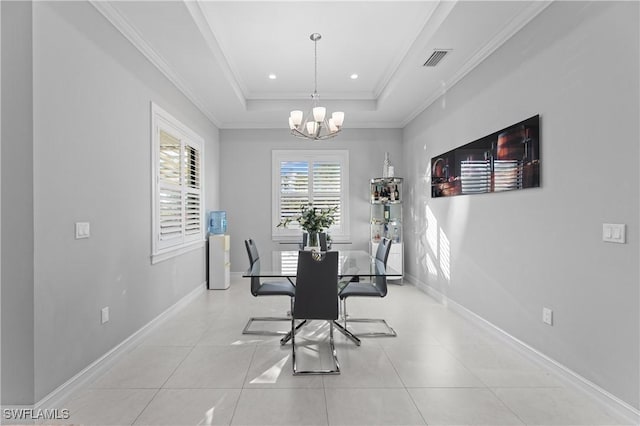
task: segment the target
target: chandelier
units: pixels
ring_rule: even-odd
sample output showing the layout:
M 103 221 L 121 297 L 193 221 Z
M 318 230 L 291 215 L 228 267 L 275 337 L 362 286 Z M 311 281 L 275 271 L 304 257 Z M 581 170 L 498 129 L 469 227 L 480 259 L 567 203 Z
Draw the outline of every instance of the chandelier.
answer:
M 319 96 L 317 92 L 317 41 L 321 39 L 321 34 L 317 33 L 312 33 L 309 38 L 314 42 L 315 74 L 314 87 L 314 91 L 311 96 L 312 104 L 311 110 L 304 116 L 303 111 L 297 110 L 291 111 L 289 119 L 289 125 L 292 135 L 301 138 L 312 140 L 325 140 L 336 136 L 341 130 L 344 118 L 344 112 L 334 112 L 329 119 L 325 107 L 319 106 Z

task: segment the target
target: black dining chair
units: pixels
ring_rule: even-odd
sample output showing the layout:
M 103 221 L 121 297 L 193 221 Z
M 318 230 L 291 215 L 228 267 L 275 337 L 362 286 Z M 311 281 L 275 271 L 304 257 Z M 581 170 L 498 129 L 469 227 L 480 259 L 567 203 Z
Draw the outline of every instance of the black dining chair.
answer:
M 339 297 L 342 303 L 342 308 L 343 324 L 338 325 L 358 337 L 381 337 L 385 336 L 392 337 L 398 336 L 394 329 L 390 327 L 384 319 L 358 318 L 348 318 L 346 302 L 349 297 L 377 297 L 384 298 L 387 294 L 387 279 L 384 274 L 391 247 L 391 239 L 384 238 L 379 244 L 376 252 L 375 261 L 375 266 L 378 271 L 378 273 L 371 282 L 353 281 L 349 282 L 339 293 Z M 348 329 L 348 322 L 357 323 L 380 323 L 384 325 L 387 330 L 383 332 L 370 332 L 356 333 Z
M 291 309 L 293 309 L 293 302 L 297 288 L 288 280 L 262 282 L 259 277 L 260 259 L 257 247 L 255 243 L 251 238 L 245 241 L 245 246 L 249 257 L 250 269 L 252 273 L 251 280 L 251 294 L 256 297 L 265 296 L 286 296 L 290 297 L 290 301 Z M 244 334 L 267 335 L 287 335 L 289 330 L 278 331 L 258 330 L 250 330 L 251 324 L 257 321 L 267 322 L 278 321 L 291 321 L 290 317 L 251 317 L 242 332 Z M 295 330 L 303 325 L 298 324 Z
M 338 252 L 322 252 L 300 251 L 298 257 L 298 261 L 296 281 L 296 295 L 294 300 L 291 323 L 292 365 L 294 375 L 329 374 L 340 374 L 340 368 L 334 343 L 333 332 L 334 321 L 338 318 Z M 324 320 L 329 322 L 329 345 L 333 356 L 334 368 L 321 370 L 302 370 L 298 369 L 296 357 L 295 326 L 295 319 L 304 320 Z

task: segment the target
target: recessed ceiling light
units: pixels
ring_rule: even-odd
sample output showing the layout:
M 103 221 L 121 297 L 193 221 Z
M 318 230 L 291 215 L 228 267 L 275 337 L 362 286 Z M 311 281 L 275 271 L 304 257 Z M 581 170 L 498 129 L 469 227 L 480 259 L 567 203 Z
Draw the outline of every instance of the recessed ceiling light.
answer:
M 276 78 L 278 77 L 274 74 L 272 73 L 268 75 L 268 78 L 272 80 L 278 79 Z
M 355 74 L 351 74 L 350 78 L 353 80 L 358 79 L 358 74 L 354 73 Z

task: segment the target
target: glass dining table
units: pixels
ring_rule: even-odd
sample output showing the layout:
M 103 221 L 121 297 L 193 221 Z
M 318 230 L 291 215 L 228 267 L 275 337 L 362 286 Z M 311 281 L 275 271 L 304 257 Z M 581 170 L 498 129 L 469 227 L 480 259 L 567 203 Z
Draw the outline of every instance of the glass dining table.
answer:
M 361 278 L 366 277 L 385 276 L 390 278 L 403 276 L 401 272 L 393 269 L 385 265 L 367 252 L 362 250 L 337 250 L 339 254 L 338 265 L 338 275 L 342 278 Z M 298 250 L 275 250 L 270 252 L 261 253 L 259 267 L 247 270 L 242 277 L 249 277 L 272 278 L 276 277 L 283 278 L 296 278 Z
M 402 277 L 402 272 L 384 265 L 385 264 L 364 250 L 338 250 L 338 292 L 352 281 L 358 281 L 362 278 L 373 280 L 377 277 L 384 276 L 389 278 Z M 274 250 L 260 255 L 259 261 L 255 263 L 253 267 L 244 273 L 242 277 L 277 278 L 285 278 L 289 280 L 295 285 L 294 279 L 297 273 L 297 266 L 298 250 Z M 359 338 L 345 328 L 339 322 L 333 321 L 339 331 L 359 346 L 361 342 Z M 291 337 L 290 333 L 281 338 L 281 344 L 285 345 Z

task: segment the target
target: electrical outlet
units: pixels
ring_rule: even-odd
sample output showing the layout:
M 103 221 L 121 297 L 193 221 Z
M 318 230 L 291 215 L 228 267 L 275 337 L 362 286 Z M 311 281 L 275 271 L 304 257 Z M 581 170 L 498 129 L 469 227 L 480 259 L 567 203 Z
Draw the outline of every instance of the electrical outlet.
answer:
M 543 322 L 551 326 L 553 325 L 553 312 L 550 308 L 543 307 L 543 311 L 542 318 Z
M 109 321 L 109 307 L 105 307 L 101 309 L 101 324 L 103 324 Z

